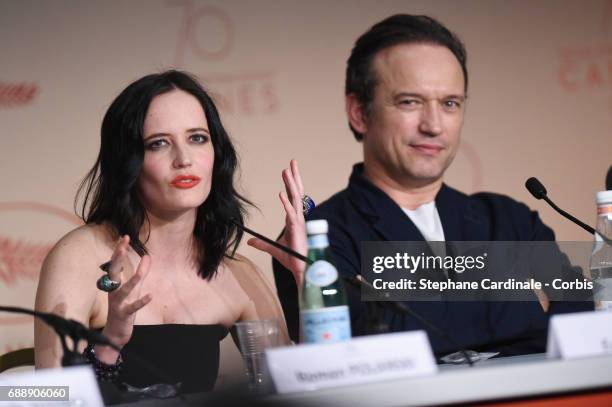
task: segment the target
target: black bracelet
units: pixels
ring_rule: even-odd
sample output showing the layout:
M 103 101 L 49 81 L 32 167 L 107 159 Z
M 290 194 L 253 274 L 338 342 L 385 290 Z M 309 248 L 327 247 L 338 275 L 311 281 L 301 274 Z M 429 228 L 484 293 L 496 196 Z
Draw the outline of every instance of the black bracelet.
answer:
M 123 361 L 121 354 L 119 353 L 117 360 L 114 364 L 107 364 L 99 360 L 96 355 L 94 348 L 94 345 L 90 343 L 84 350 L 83 354 L 89 363 L 93 366 L 96 377 L 98 380 L 106 382 L 113 382 L 117 381 L 120 371 L 122 367 Z

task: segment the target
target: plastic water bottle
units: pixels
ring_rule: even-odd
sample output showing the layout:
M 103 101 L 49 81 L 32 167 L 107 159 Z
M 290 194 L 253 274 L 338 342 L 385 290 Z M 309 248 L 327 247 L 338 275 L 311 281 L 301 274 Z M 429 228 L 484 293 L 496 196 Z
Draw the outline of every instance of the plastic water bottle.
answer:
M 597 220 L 596 231 L 590 263 L 590 269 L 593 280 L 596 284 L 596 290 L 594 296 L 596 310 L 605 310 L 612 311 L 612 246 L 601 237 L 600 234 L 609 238 L 612 236 L 612 190 L 607 191 L 601 191 L 596 194 L 597 208 Z
M 301 319 L 303 339 L 304 343 L 331 343 L 349 340 L 351 336 L 350 316 L 344 287 L 337 270 L 331 260 L 328 237 L 328 224 L 326 220 L 316 220 L 305 223 L 308 236 L 308 258 L 314 262 L 306 270 L 302 289 L 301 314 Z

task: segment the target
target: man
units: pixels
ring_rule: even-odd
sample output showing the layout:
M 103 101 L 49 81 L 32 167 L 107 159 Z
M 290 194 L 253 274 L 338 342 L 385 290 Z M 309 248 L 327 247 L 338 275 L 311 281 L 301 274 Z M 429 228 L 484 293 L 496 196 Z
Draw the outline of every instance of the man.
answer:
M 554 240 L 554 232 L 542 223 L 537 214 L 521 204 L 505 196 L 483 193 L 468 196 L 445 185 L 442 177 L 456 155 L 464 120 L 468 83 L 465 49 L 457 37 L 435 20 L 425 16 L 395 15 L 378 23 L 358 39 L 349 59 L 346 74 L 346 110 L 350 127 L 357 140 L 363 143 L 363 163 L 355 165 L 348 187 L 317 207 L 309 219 L 328 219 L 330 242 L 336 265 L 343 276 L 360 275 L 361 242 L 378 240 L 399 241 L 493 241 Z M 534 302 L 412 302 L 410 307 L 454 339 L 460 346 L 480 351 L 493 351 L 508 355 L 544 351 L 549 313 L 592 307 L 590 303 L 551 303 L 547 313 L 534 294 Z M 292 337 L 297 340 L 299 324 L 294 277 L 275 263 L 275 279 Z M 366 308 L 357 291 L 349 295 L 354 334 L 362 334 Z M 426 328 L 413 318 L 397 316 L 388 318 L 393 331 Z M 428 332 L 434 351 L 438 355 L 456 351 L 458 347 L 433 332 Z

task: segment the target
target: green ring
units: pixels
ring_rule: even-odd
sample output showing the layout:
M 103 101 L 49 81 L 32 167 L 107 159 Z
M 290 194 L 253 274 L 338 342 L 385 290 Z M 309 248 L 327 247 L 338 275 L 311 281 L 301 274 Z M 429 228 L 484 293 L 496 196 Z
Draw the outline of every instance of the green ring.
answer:
M 106 274 L 105 274 L 98 279 L 96 283 L 97 288 L 103 291 L 107 292 L 111 292 L 117 289 L 121 284 L 121 283 L 110 279 L 110 277 Z

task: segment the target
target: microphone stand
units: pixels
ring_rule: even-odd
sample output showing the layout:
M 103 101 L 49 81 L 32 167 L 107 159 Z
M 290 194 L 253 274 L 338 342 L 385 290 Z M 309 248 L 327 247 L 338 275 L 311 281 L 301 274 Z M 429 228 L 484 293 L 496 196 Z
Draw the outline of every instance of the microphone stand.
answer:
M 0 311 L 12 313 L 31 315 L 40 319 L 53 329 L 59 337 L 63 349 L 62 364 L 63 367 L 82 365 L 88 364 L 87 361 L 77 349 L 79 341 L 84 340 L 90 343 L 108 346 L 119 352 L 123 350 L 113 343 L 101 333 L 95 330 L 90 329 L 78 321 L 71 319 L 67 319 L 56 314 L 30 310 L 25 308 L 10 306 L 0 306 Z M 181 391 L 181 386 L 178 382 L 177 384 L 167 384 L 157 385 L 157 389 L 153 388 L 153 390 L 157 390 L 164 396 L 158 396 L 151 394 L 144 389 L 128 388 L 123 390 L 128 394 L 151 396 L 157 398 L 178 397 L 184 400 L 184 396 Z M 129 356 L 137 365 L 169 383 L 177 383 L 166 374 L 145 361 L 134 355 Z M 108 397 L 108 392 L 113 393 L 117 390 L 112 390 L 106 382 L 98 382 L 103 395 Z M 68 346 L 67 337 L 70 337 L 73 343 L 73 349 Z
M 356 277 L 352 278 L 343 277 L 343 280 L 354 287 L 364 289 L 370 294 L 385 297 L 380 301 L 371 301 L 375 304 L 383 308 L 385 308 L 402 315 L 406 315 L 413 318 L 423 326 L 442 338 L 457 349 L 465 359 L 470 366 L 474 366 L 472 360 L 468 354 L 466 349 L 459 344 L 448 334 L 424 318 L 403 302 L 388 300 L 388 293 L 381 293 L 376 289 L 360 275 Z M 379 322 L 379 327 L 385 326 L 385 324 Z M 388 325 L 387 330 L 379 332 L 380 333 L 388 332 Z
M 236 226 L 243 231 L 283 251 L 291 256 L 303 261 L 309 265 L 313 263 L 311 259 L 271 239 L 253 230 L 252 230 L 236 221 L 235 219 L 231 218 L 230 221 Z
M 0 311 L 14 313 L 31 315 L 40 319 L 52 328 L 56 333 L 59 336 L 63 351 L 62 362 L 62 366 L 71 366 L 87 364 L 85 358 L 77 351 L 78 343 L 83 340 L 97 344 L 109 346 L 118 351 L 122 350 L 111 342 L 103 335 L 86 327 L 78 321 L 71 319 L 67 319 L 52 313 L 48 313 L 30 310 L 25 308 L 10 306 L 0 306 Z M 73 345 L 72 350 L 68 345 L 67 337 L 71 338 Z
M 563 216 L 579 226 L 591 234 L 595 234 L 595 233 L 599 234 L 594 228 L 584 223 L 567 212 L 560 208 L 546 195 L 541 198 L 546 202 L 556 211 Z M 602 238 L 606 238 L 603 235 Z

